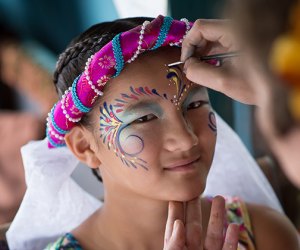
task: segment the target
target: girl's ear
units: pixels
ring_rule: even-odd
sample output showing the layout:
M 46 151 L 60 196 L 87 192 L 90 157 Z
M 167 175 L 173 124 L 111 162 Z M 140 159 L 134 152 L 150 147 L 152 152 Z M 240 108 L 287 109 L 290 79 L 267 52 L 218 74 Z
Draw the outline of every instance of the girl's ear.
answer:
M 95 145 L 91 145 L 94 141 L 90 132 L 85 129 L 84 127 L 80 126 L 75 126 L 69 133 L 65 135 L 65 140 L 66 144 L 68 147 L 72 152 L 79 160 L 87 165 L 92 168 L 97 168 L 100 166 L 101 162 L 97 156 L 96 152 L 95 152 L 97 148 Z

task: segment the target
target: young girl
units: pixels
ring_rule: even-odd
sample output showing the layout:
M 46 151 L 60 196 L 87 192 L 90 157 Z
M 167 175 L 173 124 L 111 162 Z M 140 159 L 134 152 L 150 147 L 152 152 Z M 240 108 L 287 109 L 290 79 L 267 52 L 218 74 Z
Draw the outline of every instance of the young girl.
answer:
M 267 208 L 254 205 L 246 205 L 238 199 L 227 199 L 226 218 L 224 222 L 224 200 L 219 196 L 212 203 L 210 198 L 197 199 L 204 191 L 206 179 L 213 159 L 217 131 L 214 114 L 211 108 L 206 89 L 187 80 L 181 67 L 167 67 L 169 63 L 177 61 L 180 57 L 179 45 L 191 24 L 186 21 L 173 21 L 168 17 L 159 16 L 150 23 L 145 18 L 130 18 L 93 26 L 72 42 L 60 58 L 55 75 L 55 83 L 61 99 L 49 114 L 47 134 L 50 147 L 67 146 L 79 160 L 87 164 L 102 179 L 105 188 L 104 205 L 74 230 L 47 247 L 49 249 L 184 249 L 237 249 L 237 228 L 239 232 L 239 249 L 298 249 L 296 233 L 286 218 Z M 230 225 L 223 243 L 223 232 L 232 221 L 240 225 Z

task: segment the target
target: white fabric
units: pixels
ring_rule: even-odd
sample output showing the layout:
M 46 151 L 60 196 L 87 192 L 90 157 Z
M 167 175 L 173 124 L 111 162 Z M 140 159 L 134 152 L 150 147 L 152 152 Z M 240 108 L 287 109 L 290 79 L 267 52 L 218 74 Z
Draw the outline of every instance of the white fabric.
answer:
M 71 175 L 78 162 L 73 155 L 69 152 L 67 148 L 53 149 L 49 150 L 47 147 L 47 140 L 32 142 L 25 146 L 21 150 L 25 168 L 26 182 L 28 187 L 21 206 L 7 234 L 8 243 L 11 250 L 40 250 L 59 236 L 71 230 L 78 225 L 97 209 L 101 206 L 101 203 L 87 193 L 72 180 Z M 282 212 L 282 210 L 276 197 L 270 185 L 259 168 L 235 133 L 221 118 L 217 116 L 218 132 L 216 150 L 212 168 L 208 178 L 205 194 L 210 195 L 222 194 L 225 195 L 237 195 L 247 201 L 258 203 L 272 207 Z
M 27 186 L 27 190 L 19 210 L 7 234 L 7 239 L 11 250 L 39 250 L 44 248 L 48 243 L 53 241 L 61 235 L 71 230 L 78 225 L 102 205 L 100 202 L 88 194 L 69 177 L 77 165 L 78 161 L 67 148 L 53 149 L 49 150 L 47 146 L 47 140 L 29 143 L 21 149 L 25 170 L 25 175 Z
M 265 176 L 236 133 L 217 115 L 217 126 L 218 130 L 217 135 L 217 141 L 214 159 L 210 170 L 204 195 L 214 196 L 218 194 L 226 196 L 237 196 L 248 202 L 262 204 L 273 208 L 280 212 L 283 212 L 282 208 L 271 186 Z
M 113 0 L 114 3 L 120 18 L 143 16 L 155 17 L 161 14 L 162 15 L 166 15 L 167 13 L 168 1 L 166 0 L 143 0 L 145 1 L 137 0 Z

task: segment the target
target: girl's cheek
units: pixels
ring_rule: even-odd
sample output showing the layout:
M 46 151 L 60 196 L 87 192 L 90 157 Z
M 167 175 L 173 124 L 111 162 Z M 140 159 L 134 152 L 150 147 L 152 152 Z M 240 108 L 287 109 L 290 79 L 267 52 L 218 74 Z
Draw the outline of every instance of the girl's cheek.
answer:
M 142 136 L 134 132 L 129 129 L 127 131 L 126 129 L 120 134 L 120 138 L 119 141 L 122 148 L 126 154 L 132 156 L 136 156 L 143 152 L 144 146 L 144 140 Z
M 216 118 L 214 112 L 210 111 L 208 115 L 208 126 L 212 132 L 213 131 L 215 133 L 217 133 L 217 129 Z

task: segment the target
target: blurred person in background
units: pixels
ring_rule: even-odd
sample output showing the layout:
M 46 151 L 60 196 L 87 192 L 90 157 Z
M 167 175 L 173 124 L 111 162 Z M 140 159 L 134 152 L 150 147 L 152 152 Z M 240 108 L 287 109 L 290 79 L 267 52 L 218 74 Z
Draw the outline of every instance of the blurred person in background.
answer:
M 300 2 L 293 0 L 284 1 L 256 0 L 232 1 L 227 8 L 227 14 L 234 20 L 230 21 L 210 20 L 198 20 L 183 42 L 181 61 L 185 61 L 185 69 L 187 78 L 198 83 L 221 92 L 238 101 L 248 104 L 253 104 L 257 106 L 256 113 L 257 121 L 271 149 L 288 177 L 296 186 L 300 187 L 300 79 Z M 224 60 L 222 68 L 216 68 L 202 62 L 192 55 L 196 50 L 206 54 L 220 53 L 235 50 L 241 50 L 241 56 L 236 59 Z
M 18 209 L 26 189 L 24 170 L 21 156 L 20 147 L 32 140 L 43 138 L 44 133 L 44 120 L 47 114 L 43 111 L 48 109 L 47 100 L 51 103 L 55 100 L 56 94 L 52 84 L 50 90 L 47 86 L 47 82 L 51 82 L 51 76 L 26 53 L 19 38 L 6 27 L 1 25 L 0 56 L 0 136 L 1 140 L 0 145 L 0 221 L 1 231 L 0 236 L 4 233 L 9 224 L 13 219 Z M 34 102 L 38 103 L 39 113 L 35 113 L 26 109 L 22 100 L 26 98 L 30 99 Z

